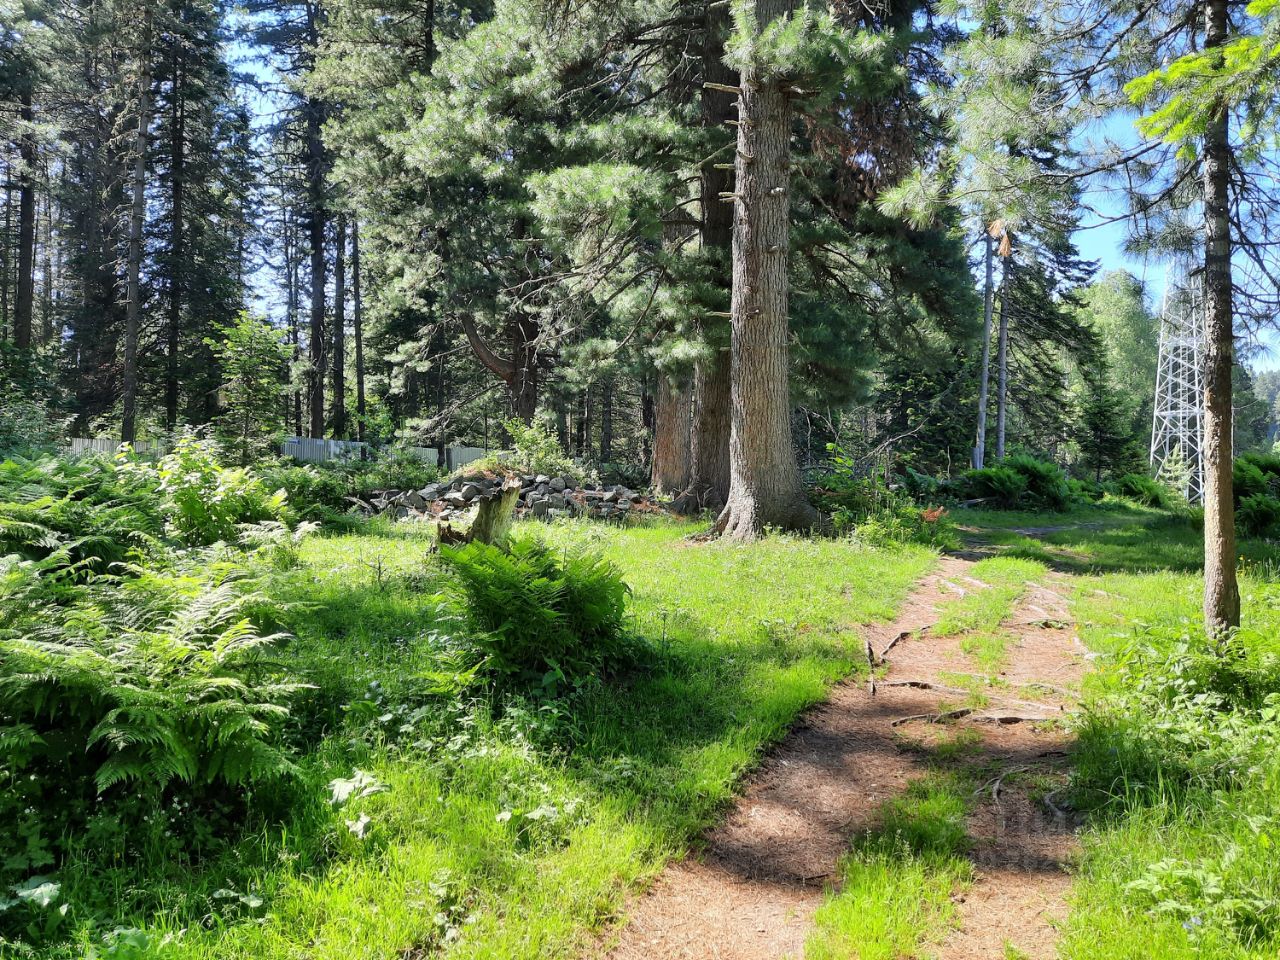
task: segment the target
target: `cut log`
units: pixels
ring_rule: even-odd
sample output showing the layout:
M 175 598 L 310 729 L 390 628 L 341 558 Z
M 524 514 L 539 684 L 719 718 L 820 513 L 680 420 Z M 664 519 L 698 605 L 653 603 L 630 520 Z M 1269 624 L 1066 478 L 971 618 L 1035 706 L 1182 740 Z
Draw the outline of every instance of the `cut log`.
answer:
M 509 478 L 504 483 L 499 494 L 480 500 L 477 515 L 469 530 L 469 540 L 503 546 L 509 537 L 514 517 L 514 510 L 520 494 L 521 484 L 517 478 Z

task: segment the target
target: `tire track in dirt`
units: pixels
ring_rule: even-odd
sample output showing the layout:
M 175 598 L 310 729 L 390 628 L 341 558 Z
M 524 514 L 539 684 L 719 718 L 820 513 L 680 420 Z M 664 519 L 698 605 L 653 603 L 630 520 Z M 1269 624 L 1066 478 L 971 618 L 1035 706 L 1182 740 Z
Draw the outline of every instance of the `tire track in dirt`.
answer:
M 955 596 L 955 583 L 976 590 L 972 557 L 946 556 L 917 584 L 892 623 L 864 628 L 863 635 L 878 654 L 894 641 L 886 675 L 874 686 L 855 680 L 836 685 L 827 701 L 811 709 L 766 757 L 722 822 L 705 834 L 697 850 L 666 868 L 648 890 L 629 901 L 623 921 L 598 942 L 591 955 L 609 960 L 778 960 L 801 957 L 814 917 L 854 836 L 874 827 L 878 808 L 930 768 L 930 745 L 953 726 L 913 721 L 894 727 L 903 718 L 936 713 L 959 705 L 944 678 L 973 671 L 956 637 L 932 638 L 924 628 L 936 621 L 939 606 Z M 969 822 L 977 880 L 958 902 L 959 926 L 940 946 L 940 960 L 1004 957 L 1006 942 L 1036 958 L 1052 955 L 1053 919 L 1070 882 L 1061 866 L 1074 847 L 1071 828 L 1033 799 L 1021 777 L 1060 778 L 1065 767 L 1066 735 L 1042 724 L 994 722 L 996 715 L 1031 714 L 1027 704 L 993 704 L 961 720 L 979 732 L 974 757 L 1001 774 L 989 785 Z M 1056 586 L 1032 586 L 1011 615 L 1009 663 L 991 699 L 1028 700 L 1050 712 L 1068 707 L 1070 687 L 1082 673 L 1078 648 L 1072 645 L 1060 577 Z M 928 687 L 890 685 L 906 679 L 924 681 Z

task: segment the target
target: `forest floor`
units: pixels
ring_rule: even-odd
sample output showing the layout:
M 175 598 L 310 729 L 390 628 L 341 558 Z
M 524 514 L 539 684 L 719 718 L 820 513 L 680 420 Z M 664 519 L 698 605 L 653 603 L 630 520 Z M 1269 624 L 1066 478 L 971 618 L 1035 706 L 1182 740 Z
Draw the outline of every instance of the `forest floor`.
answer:
M 613 960 L 700 958 L 747 960 L 811 957 L 915 956 L 924 947 L 943 960 L 1017 956 L 1050 957 L 1070 882 L 1064 866 L 1075 849 L 1073 825 L 1051 799 L 1064 788 L 1070 736 L 1063 721 L 1076 700 L 1085 652 L 1068 621 L 1070 581 L 1035 561 L 1003 557 L 985 547 L 944 558 L 918 582 L 894 622 L 866 628 L 863 635 L 873 674 L 837 685 L 829 699 L 808 712 L 758 770 L 730 811 L 690 856 L 673 865 L 629 907 L 627 921 L 602 952 Z M 902 897 L 886 896 L 885 883 Z

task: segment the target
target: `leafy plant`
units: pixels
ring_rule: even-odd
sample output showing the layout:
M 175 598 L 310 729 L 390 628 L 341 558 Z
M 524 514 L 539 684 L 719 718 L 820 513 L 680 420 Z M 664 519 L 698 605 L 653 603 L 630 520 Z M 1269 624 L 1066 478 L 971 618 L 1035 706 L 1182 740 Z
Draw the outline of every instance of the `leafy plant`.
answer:
M 567 551 L 560 555 L 534 537 L 512 542 L 508 550 L 477 542 L 458 548 L 441 548 L 441 556 L 457 577 L 457 595 L 472 630 L 471 640 L 489 671 L 507 679 L 535 680 L 547 687 L 617 666 L 629 655 L 630 645 L 622 626 L 629 590 L 615 567 L 596 553 Z
M 502 425 L 511 438 L 514 449 L 506 462 L 516 470 L 525 473 L 582 477 L 581 467 L 564 454 L 558 438 L 548 425 L 536 419 L 527 425 L 517 418 L 510 418 Z
M 1060 511 L 1066 510 L 1069 504 L 1070 494 L 1065 473 L 1057 464 L 1039 460 L 1027 454 L 1018 454 L 1006 458 L 1001 465 L 1016 472 L 1026 480 L 1026 495 L 1038 505 L 1051 510 Z
M 1117 484 L 1118 489 L 1121 494 L 1145 506 L 1162 507 L 1169 507 L 1169 494 L 1167 488 L 1154 479 L 1142 474 L 1130 473 L 1121 477 Z
M 1267 478 L 1257 464 L 1249 460 L 1241 458 L 1234 461 L 1232 473 L 1232 488 L 1237 505 L 1247 498 L 1268 493 L 1268 483 Z
M 120 456 L 120 470 L 156 483 L 170 533 L 189 546 L 235 541 L 239 524 L 282 519 L 287 498 L 283 491 L 270 492 L 250 468 L 227 468 L 220 464 L 217 442 L 188 433 L 180 437 L 171 452 L 154 465 L 130 457 L 127 452 Z
M 994 466 L 968 471 L 964 476 L 966 489 L 972 497 L 992 501 L 996 506 L 1007 509 L 1015 508 L 1028 485 L 1027 477 L 1007 466 Z
M 1258 493 L 1243 498 L 1236 509 L 1235 518 L 1237 527 L 1243 535 L 1251 537 L 1263 536 L 1280 521 L 1280 500 L 1266 493 Z

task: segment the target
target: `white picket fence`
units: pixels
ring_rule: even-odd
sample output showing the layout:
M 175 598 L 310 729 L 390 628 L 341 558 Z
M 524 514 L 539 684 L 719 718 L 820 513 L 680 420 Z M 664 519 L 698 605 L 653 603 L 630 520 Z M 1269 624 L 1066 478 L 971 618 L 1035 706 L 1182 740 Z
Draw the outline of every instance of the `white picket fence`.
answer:
M 302 462 L 319 463 L 342 459 L 357 460 L 361 458 L 362 450 L 368 450 L 368 444 L 354 441 L 343 441 L 315 438 L 287 437 L 282 446 L 282 454 Z M 452 470 L 481 458 L 490 452 L 484 448 L 465 446 L 446 446 L 445 451 L 446 468 Z M 397 452 L 433 464 L 438 461 L 438 450 L 434 448 L 412 446 L 397 448 Z
M 369 445 L 361 442 L 295 437 L 286 437 L 282 445 L 282 455 L 301 462 L 320 463 L 345 459 L 360 460 L 362 450 L 370 450 Z M 71 438 L 69 442 L 71 456 L 98 454 L 114 455 L 120 447 L 120 441 L 110 438 Z M 446 467 L 452 470 L 484 457 L 489 451 L 485 448 L 466 446 L 446 446 L 445 451 Z M 134 453 L 148 459 L 158 458 L 166 452 L 167 446 L 160 441 L 138 441 L 133 444 Z M 434 464 L 439 460 L 437 448 L 419 447 L 397 448 L 397 452 Z
M 110 438 L 70 438 L 70 455 L 75 456 L 83 456 L 95 454 L 104 454 L 113 455 L 120 449 L 121 441 Z M 131 445 L 136 454 L 145 458 L 157 458 L 165 453 L 165 445 L 158 441 L 137 441 Z

